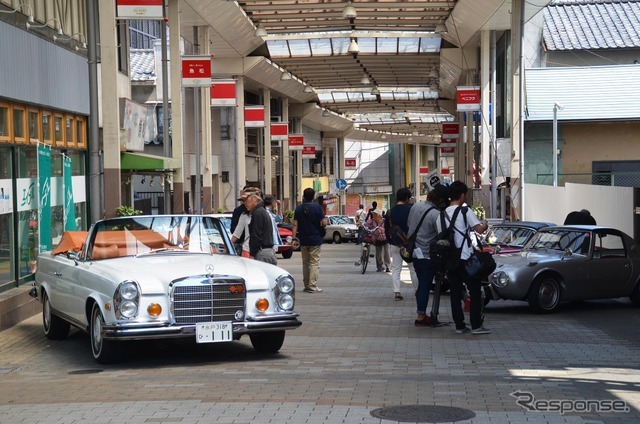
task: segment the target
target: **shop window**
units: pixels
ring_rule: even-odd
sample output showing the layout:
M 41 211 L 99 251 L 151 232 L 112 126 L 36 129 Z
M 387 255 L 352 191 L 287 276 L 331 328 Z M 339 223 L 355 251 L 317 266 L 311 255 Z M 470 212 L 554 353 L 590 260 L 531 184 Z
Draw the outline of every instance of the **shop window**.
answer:
M 42 111 L 42 138 L 45 144 L 52 144 L 53 136 L 52 137 L 53 129 L 52 121 L 53 119 L 51 112 Z
M 75 128 L 75 121 L 73 116 L 65 116 L 65 138 L 67 147 L 76 147 Z
M 16 150 L 17 160 L 17 178 L 33 178 L 37 177 L 37 150 L 34 145 L 34 147 L 28 146 L 30 147 L 21 148 Z
M 20 278 L 27 276 L 35 272 L 36 262 L 38 254 L 39 239 L 37 215 L 37 209 L 23 211 L 19 212 L 18 229 L 19 275 Z
M 86 131 L 86 117 L 77 117 L 75 122 L 76 126 L 76 137 L 77 147 L 82 148 L 86 148 L 87 145 L 86 140 L 87 136 Z
M 0 103 L 0 142 L 9 142 L 11 137 L 10 112 L 9 105 L 5 103 Z
M 26 143 L 26 128 L 25 109 L 21 107 L 13 106 L 12 110 L 13 120 L 13 128 L 14 142 L 18 144 L 22 144 Z
M 63 120 L 63 116 L 60 114 L 55 114 L 54 117 L 54 142 L 56 146 L 64 146 L 64 141 Z
M 35 144 L 41 139 L 40 130 L 40 124 L 41 120 L 40 119 L 38 110 L 29 109 L 28 114 L 28 134 L 31 144 Z

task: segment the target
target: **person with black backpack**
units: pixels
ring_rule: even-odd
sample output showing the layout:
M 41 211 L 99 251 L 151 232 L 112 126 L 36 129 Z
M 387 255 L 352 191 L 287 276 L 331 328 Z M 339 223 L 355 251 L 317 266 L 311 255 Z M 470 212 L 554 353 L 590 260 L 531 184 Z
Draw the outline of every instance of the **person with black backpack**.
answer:
M 455 322 L 457 334 L 471 333 L 475 335 L 489 334 L 491 331 L 483 326 L 481 283 L 479 279 L 468 275 L 465 266 L 467 260 L 472 254 L 474 249 L 470 237 L 470 229 L 482 234 L 489 228 L 486 220 L 480 221 L 473 211 L 466 204 L 466 195 L 469 189 L 462 181 L 454 181 L 449 187 L 451 203 L 446 209 L 446 223 L 453 231 L 453 238 L 455 249 L 455 263 L 451 263 L 448 272 L 450 283 L 450 294 L 452 317 Z M 471 304 L 470 309 L 470 316 L 471 330 L 465 325 L 465 318 L 462 305 L 465 284 L 469 292 Z M 439 227 L 442 231 L 441 220 L 437 220 Z
M 435 274 L 429 255 L 429 246 L 438 233 L 436 226 L 440 213 L 448 204 L 449 191 L 445 185 L 437 185 L 427 195 L 427 201 L 417 203 L 411 208 L 408 218 L 408 234 L 410 238 L 415 237 L 415 247 L 413 251 L 413 263 L 418 279 L 418 285 L 415 292 L 417 307 L 417 317 L 414 324 L 420 327 L 427 327 L 436 324 L 426 313 L 431 287 Z

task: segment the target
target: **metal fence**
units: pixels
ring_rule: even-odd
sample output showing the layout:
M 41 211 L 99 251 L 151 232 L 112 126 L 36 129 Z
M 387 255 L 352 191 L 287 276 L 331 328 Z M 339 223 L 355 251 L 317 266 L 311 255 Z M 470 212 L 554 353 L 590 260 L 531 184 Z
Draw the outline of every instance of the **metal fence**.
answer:
M 558 183 L 561 187 L 566 183 L 572 183 L 606 186 L 629 187 L 640 187 L 640 172 L 617 172 L 613 173 L 603 172 L 598 173 L 585 173 L 563 174 L 558 174 Z M 553 174 L 537 174 L 537 178 L 536 183 L 542 185 L 553 185 Z
M 134 204 L 135 209 L 142 210 L 144 214 L 164 214 L 164 192 L 136 192 L 136 198 Z M 171 193 L 171 198 L 173 197 L 173 193 Z

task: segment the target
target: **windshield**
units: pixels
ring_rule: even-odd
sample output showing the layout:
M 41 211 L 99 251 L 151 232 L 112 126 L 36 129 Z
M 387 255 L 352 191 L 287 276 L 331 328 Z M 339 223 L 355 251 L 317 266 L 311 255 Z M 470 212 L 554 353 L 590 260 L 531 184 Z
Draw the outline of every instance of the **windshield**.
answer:
M 563 252 L 568 248 L 575 254 L 588 255 L 591 242 L 591 232 L 570 230 L 543 230 L 534 235 L 532 239 L 526 244 L 525 249 L 533 250 L 540 249 L 551 250 Z
M 229 254 L 234 251 L 229 248 L 229 242 L 222 224 L 217 218 L 188 215 L 174 216 L 166 215 L 160 216 L 137 216 L 111 219 L 97 222 L 92 231 L 91 239 L 87 255 L 89 259 L 106 259 L 118 257 L 165 252 L 172 253 L 183 252 L 215 254 Z
M 346 216 L 332 216 L 334 217 L 330 217 L 331 223 L 335 225 L 350 224 L 352 224 L 351 223 L 350 219 Z
M 495 245 L 523 246 L 533 233 L 533 230 L 527 228 L 509 227 L 492 227 L 489 232 L 485 240 L 488 244 Z

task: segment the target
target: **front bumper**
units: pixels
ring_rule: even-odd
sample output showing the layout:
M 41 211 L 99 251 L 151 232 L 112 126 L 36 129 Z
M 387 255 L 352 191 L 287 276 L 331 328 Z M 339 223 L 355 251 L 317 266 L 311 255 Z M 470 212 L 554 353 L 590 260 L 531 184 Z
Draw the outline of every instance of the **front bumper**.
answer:
M 106 339 L 131 340 L 195 337 L 196 330 L 194 324 L 183 325 L 181 324 L 171 324 L 166 323 L 146 323 L 142 324 L 134 323 L 123 325 L 113 325 L 105 324 L 102 329 L 102 336 Z M 233 338 L 237 340 L 244 334 L 248 334 L 269 331 L 291 330 L 298 327 L 303 323 L 298 319 L 299 314 L 292 312 L 286 312 L 264 316 L 248 317 L 245 321 L 233 322 Z

